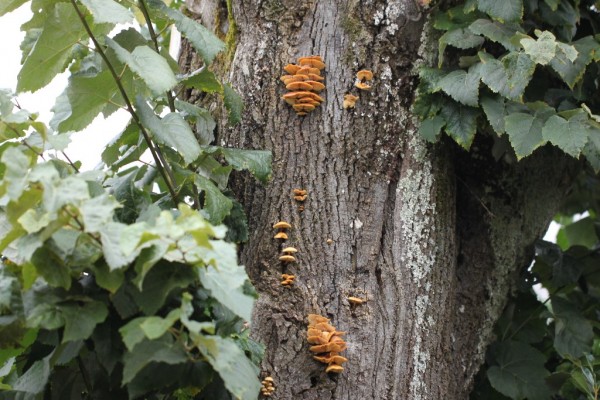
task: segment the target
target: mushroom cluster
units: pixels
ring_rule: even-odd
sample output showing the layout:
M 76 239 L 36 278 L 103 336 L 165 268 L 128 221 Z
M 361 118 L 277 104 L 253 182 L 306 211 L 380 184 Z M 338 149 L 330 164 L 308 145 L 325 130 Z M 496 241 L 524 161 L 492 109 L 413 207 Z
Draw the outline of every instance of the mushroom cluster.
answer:
M 268 376 L 260 383 L 262 383 L 262 387 L 260 391 L 263 396 L 268 397 L 272 396 L 272 395 L 275 390 L 273 377 Z
M 280 78 L 290 92 L 283 95 L 282 99 L 292 106 L 299 116 L 303 116 L 314 110 L 324 99 L 317 94 L 326 88 L 323 83 L 324 79 L 320 72 L 325 68 L 325 64 L 320 56 L 308 56 L 298 58 L 298 64 L 288 64 L 284 68 L 287 74 Z
M 282 250 L 282 254 L 279 258 L 279 260 L 283 262 L 295 262 L 296 260 L 295 256 L 293 255 L 299 251 L 296 248 L 292 247 L 287 247 Z
M 296 202 L 300 203 L 298 207 L 298 211 L 303 213 L 304 209 L 304 205 L 302 204 L 307 198 L 307 191 L 304 189 L 293 189 L 293 197 Z
M 281 285 L 285 286 L 289 286 L 293 284 L 295 279 L 295 275 L 291 274 L 282 274 L 281 276 L 282 282 L 281 280 Z
M 328 323 L 330 320 L 322 316 L 315 314 L 308 314 L 308 320 L 309 324 L 307 334 L 307 339 L 308 343 L 313 345 L 308 349 L 312 352 L 316 354 L 312 357 L 319 362 L 327 364 L 326 373 L 341 373 L 343 370 L 342 364 L 348 360 L 344 357 L 338 354 L 346 349 L 346 342 L 340 337 L 346 333 L 337 331 L 335 327 Z
M 284 231 L 293 227 L 288 223 L 284 221 L 279 221 L 273 225 L 273 229 L 277 229 L 279 231 L 274 235 L 274 239 L 285 240 L 289 239 L 288 238 L 288 234 Z

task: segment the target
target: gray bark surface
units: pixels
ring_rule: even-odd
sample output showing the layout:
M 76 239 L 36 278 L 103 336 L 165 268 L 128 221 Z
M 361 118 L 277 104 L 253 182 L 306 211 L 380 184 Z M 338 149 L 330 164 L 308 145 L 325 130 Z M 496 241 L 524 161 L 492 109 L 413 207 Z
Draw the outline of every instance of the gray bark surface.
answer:
M 232 5 L 238 32 L 233 60 L 225 61 L 231 83 L 241 93 L 246 106 L 241 125 L 219 130 L 218 145 L 273 150 L 273 179 L 266 188 L 246 177 L 240 177 L 234 187 L 249 216 L 250 239 L 242 250 L 242 259 L 260 296 L 252 320 L 253 336 L 267 347 L 261 376 L 274 376 L 276 390 L 273 399 L 466 399 L 492 336 L 492 327 L 502 310 L 517 272 L 531 260 L 533 243 L 545 229 L 567 187 L 574 168 L 569 160 L 546 148 L 518 164 L 493 160 L 490 139 L 478 140 L 469 154 L 448 141 L 435 146 L 424 143 L 416 134 L 416 120 L 410 111 L 416 85 L 415 65 L 424 55 L 437 51 L 437 45 L 428 44 L 424 29 L 426 18 L 415 1 L 345 1 L 236 0 Z M 280 98 L 286 91 L 279 79 L 286 64 L 295 62 L 298 56 L 320 54 L 326 62 L 324 103 L 307 117 L 299 117 Z M 318 313 L 330 318 L 338 330 L 346 331 L 347 350 L 341 354 L 349 360 L 342 375 L 325 375 L 325 366 L 313 360 L 306 341 L 306 314 Z M 298 263 L 284 265 L 278 261 L 281 244 L 273 239 L 272 224 L 281 219 L 293 224 L 286 246 L 296 246 Z M 223 33 L 222 17 L 226 2 L 195 0 L 188 7 L 202 14 L 204 23 Z M 375 72 L 374 86 L 370 93 L 353 88 L 356 71 L 365 68 Z M 291 194 L 293 187 L 309 190 L 302 213 Z M 342 109 L 343 96 L 348 92 L 361 96 L 354 111 Z M 294 287 L 280 286 L 280 274 L 293 272 L 297 277 Z M 185 65 L 198 67 L 194 57 L 187 49 L 180 60 Z M 365 305 L 350 305 L 347 296 L 367 298 Z

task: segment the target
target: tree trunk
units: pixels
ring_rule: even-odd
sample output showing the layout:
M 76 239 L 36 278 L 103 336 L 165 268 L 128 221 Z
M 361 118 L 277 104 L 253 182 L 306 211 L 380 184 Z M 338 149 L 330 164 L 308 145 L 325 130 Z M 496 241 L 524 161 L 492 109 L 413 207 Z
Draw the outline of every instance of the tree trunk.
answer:
M 416 65 L 428 61 L 437 50 L 424 12 L 413 0 L 385 1 L 331 0 L 327 1 L 243 0 L 231 2 L 237 30 L 235 53 L 228 64 L 229 79 L 243 98 L 246 107 L 241 125 L 219 131 L 219 145 L 272 150 L 273 154 L 273 179 L 266 188 L 244 176 L 236 182 L 237 194 L 249 217 L 251 237 L 242 250 L 242 259 L 260 296 L 252 320 L 253 336 L 267 346 L 261 374 L 275 379 L 275 399 L 466 399 L 492 336 L 492 327 L 500 314 L 520 269 L 531 261 L 533 242 L 543 233 L 576 169 L 576 164 L 547 146 L 519 163 L 492 158 L 493 137 L 478 139 L 469 154 L 448 141 L 434 146 L 425 143 L 416 133 L 417 121 L 410 111 L 416 84 Z M 298 56 L 320 54 L 326 62 L 324 103 L 309 115 L 299 118 L 281 98 L 285 88 L 279 79 L 286 64 L 295 62 Z M 324 365 L 313 360 L 306 339 L 308 313 L 327 315 L 338 330 L 347 332 L 346 368 L 341 375 L 326 374 Z M 232 28 L 221 22 L 227 17 L 226 1 L 192 1 L 188 8 L 204 15 L 203 23 L 221 31 Z M 298 263 L 284 265 L 278 261 L 281 246 L 271 226 L 280 219 L 293 224 L 286 246 L 296 246 Z M 372 91 L 359 91 L 354 86 L 355 74 L 359 69 L 370 69 L 376 74 Z M 293 187 L 308 190 L 303 213 L 291 196 Z M 346 92 L 360 95 L 355 109 L 343 109 L 342 102 Z M 280 285 L 281 273 L 294 273 L 297 278 L 292 288 Z M 363 305 L 351 305 L 347 299 L 350 295 L 367 299 Z M 195 64 L 188 49 L 181 58 L 185 64 Z

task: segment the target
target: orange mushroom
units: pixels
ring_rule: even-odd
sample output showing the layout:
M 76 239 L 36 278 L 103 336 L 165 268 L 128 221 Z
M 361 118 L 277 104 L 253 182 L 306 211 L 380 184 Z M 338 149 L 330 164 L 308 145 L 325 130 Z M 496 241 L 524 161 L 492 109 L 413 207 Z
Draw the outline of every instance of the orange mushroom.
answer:
M 339 373 L 343 372 L 344 368 L 342 366 L 334 364 L 327 366 L 325 373 Z
M 373 79 L 373 75 L 372 71 L 368 70 L 361 70 L 357 72 L 357 79 L 361 81 L 365 81 L 365 80 L 369 81 Z
M 296 195 L 307 195 L 307 191 L 303 189 L 293 189 L 293 194 Z
M 318 92 L 323 91 L 321 90 L 325 89 L 325 85 L 319 82 L 315 81 L 308 80 L 303 83 L 310 84 L 311 86 L 313 91 Z
M 313 104 L 305 103 L 297 103 L 292 106 L 294 109 L 295 110 L 299 112 L 307 112 L 312 111 L 316 108 L 315 107 Z
M 292 227 L 291 224 L 288 223 L 284 221 L 280 221 L 276 223 L 273 226 L 274 229 L 288 229 Z
M 293 91 L 299 91 L 312 90 L 312 84 L 305 82 L 299 81 L 295 81 L 297 82 L 291 82 L 286 85 L 286 89 Z
M 371 86 L 365 83 L 359 81 L 355 83 L 355 87 L 356 87 L 362 90 L 370 90 L 371 88 Z
M 279 260 L 283 262 L 295 262 L 296 260 L 294 256 L 290 255 L 283 255 L 279 257 Z
M 289 64 L 284 67 L 284 69 L 285 71 L 292 75 L 296 74 L 297 72 L 301 67 L 297 65 L 293 64 Z
M 310 80 L 319 81 L 324 81 L 325 78 L 324 77 L 319 75 L 319 74 L 310 73 L 307 75 Z
M 355 102 L 360 98 L 351 94 L 346 94 L 345 96 L 344 94 L 343 107 L 344 109 L 353 108 L 355 107 Z
M 298 59 L 298 63 L 302 66 L 308 66 L 322 70 L 325 68 L 325 64 L 320 60 L 315 58 L 307 57 L 303 57 Z
M 288 239 L 288 235 L 284 232 L 278 232 L 278 233 L 274 235 L 274 239 L 286 240 Z

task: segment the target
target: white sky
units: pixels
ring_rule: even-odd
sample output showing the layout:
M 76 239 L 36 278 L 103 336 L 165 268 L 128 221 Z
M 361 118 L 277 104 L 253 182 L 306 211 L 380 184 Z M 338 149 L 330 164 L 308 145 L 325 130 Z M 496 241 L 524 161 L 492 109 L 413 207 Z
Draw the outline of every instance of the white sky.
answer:
M 92 124 L 82 132 L 74 133 L 71 137 L 72 142 L 65 152 L 72 161 L 78 160 L 82 161 L 82 170 L 93 169 L 100 161 L 100 155 L 105 145 L 123 129 L 128 120 L 128 114 L 124 111 L 118 111 L 107 119 L 100 117 L 96 118 Z M 20 67 L 21 52 L 19 47 L 24 35 L 19 26 L 30 18 L 29 2 L 18 9 L 10 13 L 0 17 L 0 41 L 0 52 L 3 56 L 0 65 L 0 88 L 16 89 L 17 77 Z M 67 74 L 60 74 L 49 85 L 33 93 L 18 94 L 17 98 L 21 107 L 31 112 L 38 112 L 42 121 L 48 123 L 52 116 L 51 109 L 57 96 L 63 91 L 67 84 Z

